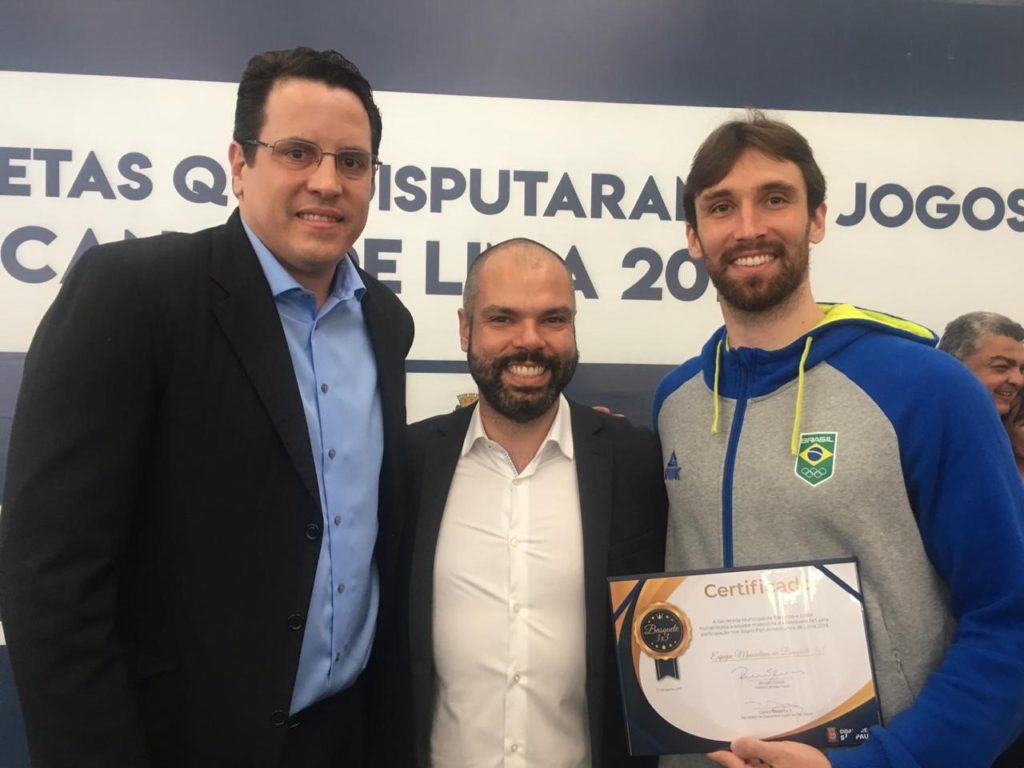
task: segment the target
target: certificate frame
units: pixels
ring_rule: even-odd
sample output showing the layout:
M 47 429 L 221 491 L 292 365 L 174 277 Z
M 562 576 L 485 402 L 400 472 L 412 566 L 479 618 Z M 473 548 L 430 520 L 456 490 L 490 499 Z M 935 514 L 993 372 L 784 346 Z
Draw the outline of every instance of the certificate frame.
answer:
M 608 578 L 615 642 L 630 755 L 701 753 L 727 747 L 739 735 L 798 741 L 821 749 L 862 745 L 869 737 L 869 728 L 881 722 L 863 596 L 856 557 L 616 577 Z

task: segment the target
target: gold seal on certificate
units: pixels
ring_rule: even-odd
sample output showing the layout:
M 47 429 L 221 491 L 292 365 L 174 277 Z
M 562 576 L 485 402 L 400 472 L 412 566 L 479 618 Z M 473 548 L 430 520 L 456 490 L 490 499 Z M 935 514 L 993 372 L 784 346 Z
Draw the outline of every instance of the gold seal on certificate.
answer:
M 869 737 L 868 728 L 880 721 L 867 638 L 863 597 L 855 560 L 824 561 L 609 579 L 615 634 L 631 754 L 640 755 L 705 752 L 726 745 L 739 736 L 792 739 L 818 747 L 857 746 Z
M 655 660 L 658 679 L 668 676 L 678 679 L 678 667 L 675 660 L 687 650 L 690 644 L 691 632 L 689 619 L 679 608 L 669 603 L 652 604 L 641 614 L 635 617 L 633 628 L 634 637 L 642 652 Z

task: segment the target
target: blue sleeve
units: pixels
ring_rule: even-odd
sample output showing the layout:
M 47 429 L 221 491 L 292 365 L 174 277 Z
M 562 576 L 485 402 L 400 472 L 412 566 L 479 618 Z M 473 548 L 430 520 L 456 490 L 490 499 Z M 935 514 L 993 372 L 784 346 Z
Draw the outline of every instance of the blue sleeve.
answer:
M 693 358 L 672 371 L 664 377 L 655 390 L 652 407 L 652 428 L 656 435 L 658 434 L 658 420 L 661 408 L 666 399 L 685 382 L 691 378 L 701 373 L 702 367 L 701 358 Z
M 928 557 L 947 586 L 957 629 L 940 666 L 931 674 L 912 707 L 893 717 L 885 728 L 873 728 L 871 740 L 862 747 L 829 753 L 834 768 L 929 768 L 933 766 L 988 767 L 1024 725 L 1024 491 L 1005 432 L 988 394 L 968 371 L 955 360 L 923 348 L 901 358 L 898 370 L 877 363 L 852 375 L 886 414 L 897 432 L 906 487 Z

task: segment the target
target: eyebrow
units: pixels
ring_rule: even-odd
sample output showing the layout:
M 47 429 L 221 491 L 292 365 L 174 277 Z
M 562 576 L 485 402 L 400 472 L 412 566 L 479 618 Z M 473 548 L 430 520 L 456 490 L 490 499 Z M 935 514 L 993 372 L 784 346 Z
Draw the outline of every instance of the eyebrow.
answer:
M 312 145 L 319 147 L 321 151 L 325 151 L 323 146 L 311 139 L 298 135 L 291 135 L 278 140 L 279 141 L 297 141 Z M 335 152 L 350 151 L 356 151 L 368 154 L 372 154 L 372 152 L 357 145 L 344 145 L 336 148 Z
M 481 315 L 495 314 L 510 315 L 518 316 L 523 314 L 521 310 L 513 307 L 498 305 L 488 305 L 480 309 Z M 574 311 L 572 307 L 568 305 L 558 305 L 544 309 L 540 312 L 540 316 L 544 317 L 561 314 L 572 314 Z
M 796 186 L 782 181 L 767 182 L 757 187 L 757 192 L 762 194 L 768 192 L 783 192 L 794 196 L 798 191 Z M 722 199 L 726 199 L 733 196 L 734 192 L 728 188 L 721 188 L 703 192 L 699 196 L 700 202 L 713 202 Z
M 770 182 L 763 185 L 759 188 L 759 191 L 764 192 L 783 192 L 794 196 L 798 191 L 796 186 L 785 182 L 777 181 L 775 182 Z
M 732 191 L 725 188 L 721 188 L 708 192 L 702 192 L 699 196 L 699 201 L 702 203 L 710 203 L 722 199 L 726 199 L 732 196 Z
M 990 364 L 995 364 L 1004 363 L 1013 366 L 1024 366 L 1024 360 L 1014 358 L 1003 355 L 993 355 L 988 362 Z

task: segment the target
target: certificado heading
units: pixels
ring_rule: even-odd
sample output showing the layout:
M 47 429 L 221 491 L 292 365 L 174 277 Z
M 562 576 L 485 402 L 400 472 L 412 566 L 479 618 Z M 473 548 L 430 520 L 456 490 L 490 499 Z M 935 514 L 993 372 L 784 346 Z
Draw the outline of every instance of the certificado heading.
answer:
M 725 598 L 742 596 L 763 595 L 777 592 L 790 594 L 800 592 L 811 592 L 815 586 L 804 578 L 798 577 L 789 580 L 772 582 L 762 578 L 749 579 L 726 585 L 719 585 L 709 582 L 703 589 L 704 595 L 709 598 Z

